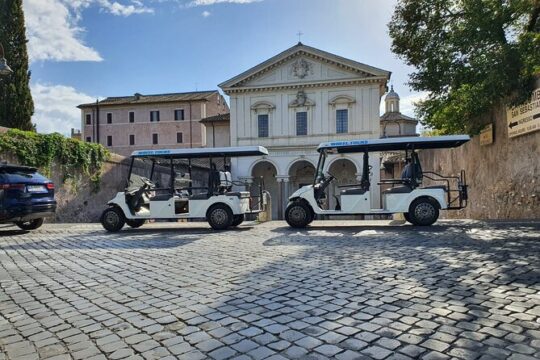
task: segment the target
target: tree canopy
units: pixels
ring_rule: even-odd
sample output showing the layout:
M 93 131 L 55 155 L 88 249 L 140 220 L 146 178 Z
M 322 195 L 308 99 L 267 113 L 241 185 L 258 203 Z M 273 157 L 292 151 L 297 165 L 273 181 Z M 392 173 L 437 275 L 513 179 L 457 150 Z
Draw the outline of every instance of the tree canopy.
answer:
M 422 123 L 443 133 L 457 133 L 464 132 L 475 134 L 491 119 L 492 109 L 503 101 L 515 106 L 529 97 L 534 85 L 535 78 L 540 72 L 540 0 L 400 0 L 389 26 L 389 30 L 392 41 L 392 51 L 417 70 L 410 75 L 410 86 L 417 91 L 425 91 L 429 94 L 427 99 L 418 103 L 416 111 Z
M 25 130 L 33 130 L 34 126 L 31 122 L 31 117 L 34 111 L 34 106 L 29 86 L 30 72 L 28 69 L 27 41 L 25 32 L 24 17 L 22 6 L 22 0 L 0 0 L 0 42 L 3 46 L 8 64 L 12 69 L 13 73 L 4 76 L 0 76 L 0 126 Z

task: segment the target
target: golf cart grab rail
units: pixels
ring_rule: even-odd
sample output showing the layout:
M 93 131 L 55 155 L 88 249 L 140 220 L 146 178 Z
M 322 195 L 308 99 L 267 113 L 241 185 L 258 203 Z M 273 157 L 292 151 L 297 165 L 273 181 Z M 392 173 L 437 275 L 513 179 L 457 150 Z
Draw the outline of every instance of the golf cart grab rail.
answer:
M 468 185 L 466 184 L 466 180 L 465 171 L 461 169 L 460 176 L 444 176 L 439 174 L 435 172 L 429 171 L 423 172 L 422 176 L 433 181 L 445 182 L 446 186 L 445 191 L 447 195 L 447 200 L 448 204 L 447 209 L 452 210 L 458 210 L 462 209 L 466 207 L 468 203 Z M 450 185 L 451 180 L 457 181 L 458 189 L 452 189 Z M 452 193 L 457 193 L 456 197 L 452 198 Z M 456 201 L 459 203 L 455 206 L 451 205 L 457 202 Z

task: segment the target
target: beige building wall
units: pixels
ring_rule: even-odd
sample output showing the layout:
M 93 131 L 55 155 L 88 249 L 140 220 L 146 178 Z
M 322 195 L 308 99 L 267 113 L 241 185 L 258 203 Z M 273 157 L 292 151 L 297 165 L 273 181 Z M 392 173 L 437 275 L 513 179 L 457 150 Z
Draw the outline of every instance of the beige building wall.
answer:
M 230 147 L 231 144 L 230 139 L 230 126 L 229 121 L 225 123 L 205 124 L 206 131 L 206 147 Z
M 229 111 L 226 103 L 221 95 L 217 92 L 205 101 L 180 102 L 162 103 L 114 105 L 99 105 L 99 143 L 107 147 L 110 151 L 127 157 L 135 150 L 174 148 L 206 147 L 206 134 L 205 127 L 199 122 L 202 118 Z M 81 108 L 82 140 L 86 141 L 97 142 L 97 137 L 95 125 L 96 115 L 96 106 Z M 174 111 L 184 109 L 184 120 L 174 120 Z M 160 121 L 150 122 L 150 111 L 159 111 Z M 92 118 L 92 125 L 86 125 L 86 119 L 88 113 Z M 129 112 L 134 112 L 134 123 L 129 122 Z M 113 120 L 109 125 L 107 121 L 107 114 L 111 114 Z M 153 144 L 154 133 L 158 135 L 158 144 Z M 134 136 L 134 145 L 130 145 L 130 136 Z M 108 146 L 108 136 L 112 138 L 112 145 Z M 179 141 L 177 133 L 181 133 L 181 143 Z

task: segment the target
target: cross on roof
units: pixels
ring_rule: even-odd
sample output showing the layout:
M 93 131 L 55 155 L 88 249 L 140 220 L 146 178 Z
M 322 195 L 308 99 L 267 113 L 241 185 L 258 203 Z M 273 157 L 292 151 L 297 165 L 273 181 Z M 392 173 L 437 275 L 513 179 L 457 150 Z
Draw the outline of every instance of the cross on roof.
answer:
M 301 38 L 304 34 L 303 32 L 299 31 L 297 34 L 297 35 L 299 39 L 299 43 L 301 43 Z

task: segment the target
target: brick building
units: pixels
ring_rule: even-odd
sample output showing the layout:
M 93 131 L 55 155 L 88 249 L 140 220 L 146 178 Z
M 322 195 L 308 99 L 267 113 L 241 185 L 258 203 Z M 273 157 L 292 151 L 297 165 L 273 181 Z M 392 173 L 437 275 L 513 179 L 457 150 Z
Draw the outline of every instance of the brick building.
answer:
M 224 99 L 217 90 L 192 92 L 150 95 L 134 94 L 133 96 L 109 97 L 96 103 L 82 104 L 77 107 L 81 110 L 81 118 L 82 140 L 89 142 L 97 142 L 107 147 L 110 151 L 128 157 L 134 150 L 192 147 L 206 147 L 206 130 L 200 119 L 229 112 L 228 106 Z

